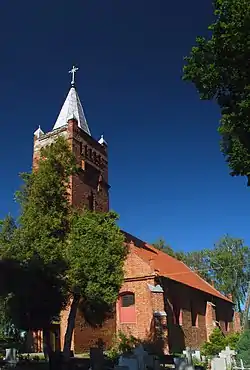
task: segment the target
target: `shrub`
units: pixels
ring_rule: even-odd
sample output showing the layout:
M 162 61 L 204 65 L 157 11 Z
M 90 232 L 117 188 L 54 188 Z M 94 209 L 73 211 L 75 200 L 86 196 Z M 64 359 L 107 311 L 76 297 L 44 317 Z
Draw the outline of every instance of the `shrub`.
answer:
M 208 357 L 210 357 L 218 355 L 226 346 L 226 338 L 222 332 L 219 328 L 215 328 L 214 330 L 209 337 L 209 341 L 205 342 L 201 348 L 201 352 L 203 356 L 204 355 Z
M 119 331 L 117 336 L 114 338 L 113 345 L 107 352 L 107 357 L 111 359 L 112 361 L 116 362 L 121 354 L 127 354 L 131 352 L 136 346 L 139 342 L 139 340 L 135 338 L 135 337 L 131 335 L 127 336 L 126 334 L 121 331 Z
M 237 354 L 237 358 L 242 360 L 245 366 L 250 366 L 250 330 L 247 330 L 241 334 L 238 342 L 236 348 Z

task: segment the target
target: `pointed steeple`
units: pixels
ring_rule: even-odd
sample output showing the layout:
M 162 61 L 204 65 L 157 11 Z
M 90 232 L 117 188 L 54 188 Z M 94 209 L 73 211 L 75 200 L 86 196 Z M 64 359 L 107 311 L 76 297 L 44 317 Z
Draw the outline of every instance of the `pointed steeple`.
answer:
M 91 135 L 85 116 L 81 102 L 75 87 L 75 72 L 79 69 L 73 66 L 72 70 L 68 72 L 73 74 L 72 75 L 71 87 L 64 103 L 59 114 L 55 124 L 53 128 L 53 130 L 57 129 L 66 125 L 69 119 L 73 117 L 78 121 L 78 126 L 89 135 Z

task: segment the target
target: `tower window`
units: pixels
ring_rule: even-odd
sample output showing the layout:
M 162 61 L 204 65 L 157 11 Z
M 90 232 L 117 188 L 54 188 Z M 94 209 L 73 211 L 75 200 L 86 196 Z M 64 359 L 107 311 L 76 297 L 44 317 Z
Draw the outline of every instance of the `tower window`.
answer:
M 86 144 L 84 148 L 85 152 L 85 156 L 87 159 L 88 155 L 88 147 Z
M 92 149 L 90 148 L 89 147 L 88 154 L 89 159 L 92 159 Z
M 80 154 L 83 154 L 83 144 L 84 143 L 80 142 Z

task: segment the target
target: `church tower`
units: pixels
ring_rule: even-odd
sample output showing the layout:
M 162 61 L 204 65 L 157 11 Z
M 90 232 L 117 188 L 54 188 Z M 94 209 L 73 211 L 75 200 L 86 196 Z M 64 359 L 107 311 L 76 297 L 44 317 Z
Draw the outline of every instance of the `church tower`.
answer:
M 82 207 L 84 206 L 93 211 L 107 212 L 109 208 L 108 162 L 107 144 L 102 135 L 98 142 L 92 137 L 84 112 L 82 105 L 75 86 L 75 74 L 78 69 L 74 66 L 70 72 L 72 75 L 71 87 L 52 130 L 45 134 L 40 127 L 34 133 L 34 141 L 33 166 L 36 167 L 41 148 L 52 143 L 59 135 L 64 136 L 67 140 L 80 168 L 80 173 L 71 177 L 70 198 L 71 204 L 75 207 Z

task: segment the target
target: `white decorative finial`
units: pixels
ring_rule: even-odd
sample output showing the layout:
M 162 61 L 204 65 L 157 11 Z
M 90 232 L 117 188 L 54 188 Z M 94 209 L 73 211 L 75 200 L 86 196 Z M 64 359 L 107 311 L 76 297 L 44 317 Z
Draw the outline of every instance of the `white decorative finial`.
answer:
M 105 145 L 107 146 L 107 143 L 105 139 L 104 140 L 104 135 L 101 135 L 101 137 L 98 142 L 100 143 L 98 144 Z
M 43 134 L 44 136 L 44 133 L 41 128 L 39 124 L 39 126 L 38 129 L 34 132 L 34 136 L 35 136 L 39 139 Z
M 75 84 L 75 74 L 78 70 L 80 68 L 78 68 L 74 66 L 73 66 L 71 70 L 68 72 L 72 74 L 72 78 L 71 85 L 74 86 Z

